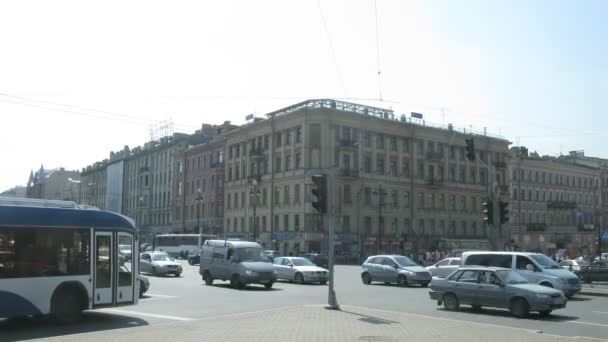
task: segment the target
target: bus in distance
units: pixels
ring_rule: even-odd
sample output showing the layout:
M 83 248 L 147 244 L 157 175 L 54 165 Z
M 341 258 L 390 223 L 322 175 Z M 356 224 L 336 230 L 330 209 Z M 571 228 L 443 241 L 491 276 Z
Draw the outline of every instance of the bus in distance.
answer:
M 174 257 L 185 256 L 197 252 L 199 248 L 198 246 L 199 234 L 160 234 L 155 236 L 154 251 L 162 251 Z M 217 235 L 203 234 L 201 244 L 203 244 L 208 239 L 215 239 Z

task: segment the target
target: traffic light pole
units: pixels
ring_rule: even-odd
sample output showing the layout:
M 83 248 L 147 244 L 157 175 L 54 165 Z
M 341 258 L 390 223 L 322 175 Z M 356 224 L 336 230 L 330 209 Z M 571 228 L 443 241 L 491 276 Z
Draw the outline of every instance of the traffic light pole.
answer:
M 327 176 L 328 194 L 327 212 L 328 226 L 328 266 L 329 270 L 328 281 L 328 309 L 336 310 L 340 309 L 334 289 L 334 249 L 335 222 L 337 202 L 336 201 L 336 168 L 330 168 Z

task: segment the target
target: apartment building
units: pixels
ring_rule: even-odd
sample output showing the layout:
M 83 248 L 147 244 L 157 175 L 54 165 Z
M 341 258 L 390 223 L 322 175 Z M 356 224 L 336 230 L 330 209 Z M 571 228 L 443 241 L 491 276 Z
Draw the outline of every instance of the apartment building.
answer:
M 176 153 L 173 184 L 173 193 L 175 193 L 173 207 L 175 218 L 172 223 L 173 232 L 195 233 L 199 232 L 199 226 L 203 234 L 212 234 L 221 235 L 223 231 L 224 193 L 224 172 L 225 139 L 222 135 L 239 127 L 235 125 L 231 125 L 229 121 L 217 126 L 210 126 L 214 131 L 207 134 L 212 140 L 191 146 L 186 141 L 179 144 Z
M 35 172 L 31 171 L 25 191 L 27 198 L 33 198 L 55 200 L 65 200 L 81 202 L 81 197 L 79 197 L 80 177 L 79 172 L 67 170 L 63 168 L 46 169 L 42 166 Z
M 532 250 L 544 253 L 552 253 L 565 248 L 571 256 L 592 254 L 595 249 L 595 243 L 601 215 L 600 170 L 597 165 L 572 162 L 571 158 L 540 156 L 536 153 L 529 153 L 525 147 L 512 148 L 512 157 L 510 165 L 512 200 L 510 208 L 513 238 L 522 250 Z
M 451 124 L 445 129 L 432 126 L 420 119 L 398 117 L 390 110 L 331 100 L 310 100 L 267 114 L 267 119 L 252 123 L 226 134 L 225 203 L 224 231 L 227 237 L 255 238 L 268 248 L 274 248 L 285 254 L 303 251 L 321 251 L 327 248 L 326 226 L 311 206 L 311 176 L 336 168 L 340 203 L 336 242 L 338 255 L 354 257 L 362 253 L 391 252 L 427 248 L 483 248 L 488 246 L 487 233 L 483 221 L 481 204 L 488 193 L 489 183 L 495 180 L 501 193 L 508 196 L 507 164 L 509 155 L 508 140 L 454 129 Z M 465 139 L 473 137 L 477 156 L 472 162 L 465 158 Z M 509 236 L 508 226 L 498 236 L 505 241 Z

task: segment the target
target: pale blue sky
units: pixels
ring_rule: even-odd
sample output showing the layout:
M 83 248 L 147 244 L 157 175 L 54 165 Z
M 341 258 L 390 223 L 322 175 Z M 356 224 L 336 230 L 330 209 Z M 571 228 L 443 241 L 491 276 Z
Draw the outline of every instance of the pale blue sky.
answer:
M 106 1 L 94 5 L 80 1 L 24 1 L 0 3 L 0 95 L 0 116 L 4 130 L 0 138 L 4 161 L 0 176 L 0 190 L 26 182 L 29 170 L 40 166 L 79 168 L 108 157 L 109 151 L 142 144 L 149 138 L 149 124 L 172 117 L 179 131 L 191 132 L 203 122 L 220 124 L 225 119 L 240 124 L 248 113 L 262 114 L 308 98 L 334 97 L 377 99 L 379 92 L 377 70 L 379 56 L 383 102 L 363 101 L 402 112 L 419 111 L 430 121 L 482 129 L 499 134 L 547 155 L 583 148 L 587 154 L 608 157 L 604 142 L 608 137 L 608 121 L 603 100 L 608 91 L 607 1 L 398 1 L 378 0 L 378 50 L 373 0 L 241 1 Z

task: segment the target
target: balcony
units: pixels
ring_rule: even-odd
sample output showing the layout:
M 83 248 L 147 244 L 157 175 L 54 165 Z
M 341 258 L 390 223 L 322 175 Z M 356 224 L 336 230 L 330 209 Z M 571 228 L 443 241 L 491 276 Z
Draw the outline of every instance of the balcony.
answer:
M 347 169 L 342 168 L 340 169 L 339 170 L 338 175 L 341 177 L 345 177 L 358 178 L 359 176 L 359 170 L 355 169 L 345 168 Z
M 548 201 L 547 204 L 547 208 L 550 209 L 575 209 L 578 207 L 577 206 L 576 202 L 572 201 Z
M 492 164 L 495 168 L 504 169 L 507 167 L 507 163 L 504 161 L 493 161 Z
M 444 180 L 440 178 L 436 177 L 434 178 L 428 178 L 425 180 L 425 184 L 426 186 L 435 187 L 440 187 L 444 185 Z
M 442 161 L 444 156 L 442 152 L 427 152 L 426 155 L 426 159 L 432 161 Z
M 548 226 L 544 223 L 528 223 L 526 226 L 527 231 L 545 231 L 547 227 Z
M 359 145 L 359 141 L 354 140 L 350 139 L 343 139 L 339 140 L 339 146 L 342 148 L 346 148 L 357 149 Z

